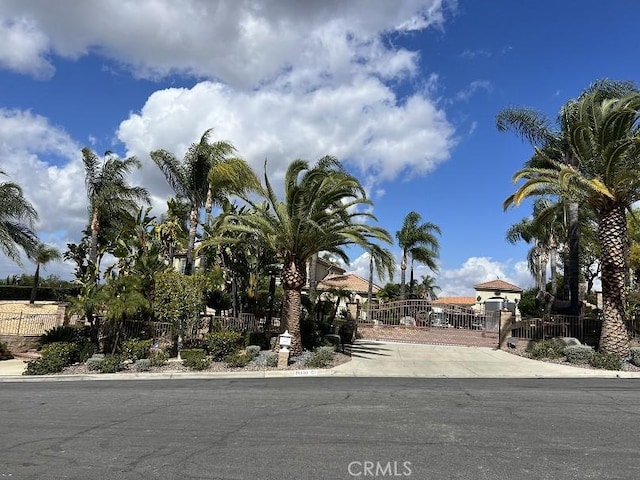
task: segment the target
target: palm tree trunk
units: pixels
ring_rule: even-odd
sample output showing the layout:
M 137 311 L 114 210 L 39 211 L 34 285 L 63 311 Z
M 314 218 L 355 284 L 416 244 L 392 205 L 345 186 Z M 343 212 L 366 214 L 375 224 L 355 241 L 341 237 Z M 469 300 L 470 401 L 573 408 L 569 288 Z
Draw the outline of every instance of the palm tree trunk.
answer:
M 98 237 L 100 226 L 99 218 L 99 214 L 97 208 L 94 208 L 92 215 L 91 226 L 91 239 L 89 255 L 89 260 L 96 268 L 96 280 L 97 278 L 97 258 L 98 256 L 97 251 Z
M 409 292 L 409 297 L 412 298 L 413 292 L 414 275 L 413 255 L 411 259 L 410 271 L 410 275 Z
M 401 262 L 401 273 L 400 296 L 400 300 L 404 300 L 405 298 L 405 290 L 406 276 L 407 260 L 406 251 L 403 251 L 403 256 Z
M 371 306 L 372 299 L 373 279 L 373 268 L 374 270 L 373 258 L 370 253 L 369 272 L 369 278 L 367 296 L 367 307 L 366 320 L 368 321 L 370 320 Z
M 567 283 L 569 287 L 570 315 L 579 315 L 580 311 L 579 288 L 579 217 L 578 212 L 579 208 L 579 204 L 575 202 L 570 202 L 568 208 L 568 237 L 569 259 L 567 271 Z
M 185 271 L 185 275 L 190 275 L 193 270 L 193 253 L 195 246 L 195 242 L 198 223 L 199 218 L 197 205 L 193 204 L 191 208 L 189 220 L 189 239 L 187 247 L 186 258 Z
M 40 263 L 37 263 L 37 267 L 34 276 L 34 282 L 31 293 L 30 298 L 30 304 L 34 304 L 37 296 L 37 291 L 39 283 L 40 271 Z
M 291 355 L 299 355 L 302 351 L 302 345 L 300 329 L 301 303 L 301 291 L 306 282 L 306 267 L 305 262 L 297 259 L 292 259 L 286 261 L 281 274 L 281 279 L 284 292 L 283 318 L 285 323 L 285 327 L 291 336 Z
M 626 263 L 627 233 L 627 225 L 624 210 L 618 207 L 614 207 L 609 211 L 604 213 L 601 218 L 598 231 L 601 253 L 601 270 L 603 301 L 603 320 L 600 344 L 600 351 L 617 354 L 625 358 L 629 355 L 630 345 L 625 320 L 626 292 L 625 284 L 627 269 Z
M 312 302 L 315 300 L 315 297 L 317 285 L 317 271 L 318 253 L 314 253 L 311 258 L 309 269 L 309 297 Z
M 551 279 L 551 292 L 554 297 L 558 296 L 557 295 L 557 263 L 558 251 L 557 244 L 554 237 L 550 239 L 549 246 L 550 269 Z

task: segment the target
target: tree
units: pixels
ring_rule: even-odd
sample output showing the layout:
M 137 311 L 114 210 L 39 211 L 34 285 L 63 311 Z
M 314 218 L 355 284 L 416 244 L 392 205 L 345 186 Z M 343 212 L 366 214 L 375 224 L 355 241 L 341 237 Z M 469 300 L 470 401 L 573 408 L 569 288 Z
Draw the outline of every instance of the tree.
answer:
M 420 224 L 422 216 L 413 210 L 406 215 L 401 229 L 396 234 L 399 244 L 402 249 L 401 276 L 400 291 L 400 297 L 403 301 L 405 297 L 406 269 L 409 255 L 411 257 L 410 272 L 410 294 L 412 293 L 413 273 L 413 269 L 414 261 L 425 265 L 434 272 L 438 272 L 437 261 L 439 250 L 439 244 L 435 234 L 441 234 L 440 228 L 432 222 L 427 222 Z
M 426 275 L 421 277 L 422 281 L 418 286 L 419 293 L 420 297 L 429 300 L 436 300 L 438 297 L 435 290 L 442 290 L 436 283 L 436 279 L 430 275 Z
M 232 156 L 236 151 L 231 143 L 223 141 L 209 143 L 211 129 L 205 131 L 198 143 L 192 143 L 181 162 L 173 154 L 164 150 L 157 150 L 150 153 L 152 159 L 160 169 L 179 199 L 189 203 L 189 231 L 186 256 L 185 274 L 190 275 L 193 269 L 193 255 L 200 217 L 200 209 L 204 207 L 208 218 L 214 204 L 220 205 L 230 194 L 239 194 L 256 185 L 252 184 L 253 180 L 258 181 L 245 160 Z
M 306 263 L 315 252 L 326 252 L 336 255 L 348 264 L 348 257 L 344 248 L 349 245 L 358 245 L 366 250 L 375 241 L 392 242 L 389 235 L 384 229 L 363 222 L 375 218 L 371 213 L 358 211 L 359 207 L 371 205 L 360 182 L 346 171 L 335 157 L 325 156 L 312 166 L 304 160 L 296 160 L 288 167 L 284 180 L 284 199 L 280 200 L 276 195 L 268 178 L 265 165 L 264 186 L 259 189 L 259 200 L 244 196 L 242 198 L 254 209 L 246 214 L 230 214 L 225 218 L 229 233 L 246 232 L 254 235 L 257 241 L 273 249 L 283 264 L 281 281 L 284 292 L 283 319 L 292 337 L 292 355 L 301 352 L 300 324 L 301 304 L 301 291 L 306 283 Z M 229 240 L 233 242 L 233 236 L 229 234 Z
M 369 277 L 367 297 L 367 318 L 369 321 L 373 291 L 373 275 L 375 270 L 379 279 L 387 278 L 390 280 L 392 279 L 395 271 L 395 259 L 389 250 L 372 243 L 368 251 L 369 259 Z
M 93 267 L 96 281 L 99 273 L 98 248 L 100 230 L 107 225 L 114 230 L 114 236 L 120 231 L 122 224 L 127 217 L 134 216 L 139 208 L 139 202 L 149 203 L 149 197 L 145 188 L 128 185 L 126 177 L 133 167 L 140 168 L 140 162 L 134 157 L 123 159 L 117 157 L 110 152 L 106 152 L 102 162 L 95 153 L 88 148 L 83 148 L 82 152 L 85 169 L 85 183 L 89 205 L 91 237 L 89 251 L 89 262 Z
M 33 286 L 30 298 L 30 303 L 34 304 L 36 299 L 38 286 L 40 281 L 40 267 L 45 267 L 48 262 L 60 260 L 62 257 L 59 251 L 56 249 L 43 244 L 39 244 L 35 252 L 31 258 L 36 264 L 36 270 L 35 270 Z
M 552 193 L 560 194 L 583 204 L 594 211 L 598 218 L 598 234 L 601 256 L 601 273 L 603 293 L 603 322 L 600 347 L 604 352 L 615 353 L 626 357 L 629 353 L 629 340 L 625 323 L 627 263 L 628 254 L 627 227 L 625 212 L 632 204 L 640 199 L 640 126 L 640 90 L 619 98 L 611 98 L 595 89 L 590 89 L 582 94 L 570 107 L 572 112 L 571 121 L 567 123 L 567 136 L 571 150 L 577 161 L 577 166 L 560 162 L 547 156 L 545 167 L 526 167 L 515 174 L 514 181 L 525 180 L 508 202 L 518 205 L 524 198 Z
M 569 128 L 575 121 L 577 106 L 576 101 L 570 101 L 563 106 L 554 125 L 545 114 L 532 109 L 518 107 L 502 110 L 495 119 L 498 131 L 511 131 L 534 147 L 535 153 L 524 166 L 531 168 L 546 168 L 548 158 L 572 168 L 577 168 L 579 163 L 571 146 Z M 578 315 L 580 308 L 579 302 L 580 232 L 579 202 L 571 198 L 563 198 L 567 205 L 567 232 L 568 258 L 565 273 L 569 289 L 570 312 L 574 315 Z M 600 98 L 616 98 L 630 93 L 634 88 L 632 83 L 605 80 L 595 82 L 585 90 L 584 95 L 594 94 Z M 505 200 L 505 206 L 513 204 L 513 198 Z M 562 192 L 554 190 L 555 194 L 562 196 Z
M 13 182 L 0 182 L 0 249 L 10 260 L 20 264 L 20 248 L 29 256 L 36 253 L 39 242 L 36 235 L 31 228 L 38 217 L 37 213 L 33 207 L 25 198 L 21 187 Z M 4 171 L 0 170 L 0 175 L 6 175 Z

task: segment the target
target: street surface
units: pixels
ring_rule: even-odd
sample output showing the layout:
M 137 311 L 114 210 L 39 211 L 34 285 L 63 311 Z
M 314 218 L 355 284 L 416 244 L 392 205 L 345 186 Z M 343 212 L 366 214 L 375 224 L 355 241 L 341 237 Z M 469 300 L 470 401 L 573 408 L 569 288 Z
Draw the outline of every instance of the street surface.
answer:
M 482 379 L 318 378 L 109 381 L 74 381 L 0 384 L 0 479 L 245 479 L 249 480 L 298 479 L 409 478 L 418 479 L 639 479 L 638 442 L 640 383 L 636 380 L 612 379 Z

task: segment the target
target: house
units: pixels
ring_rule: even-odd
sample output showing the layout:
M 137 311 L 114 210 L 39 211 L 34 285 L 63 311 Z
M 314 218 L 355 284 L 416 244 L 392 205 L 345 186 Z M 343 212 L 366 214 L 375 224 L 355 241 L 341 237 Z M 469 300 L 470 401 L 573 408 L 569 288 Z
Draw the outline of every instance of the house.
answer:
M 492 281 L 476 284 L 474 287 L 476 294 L 476 303 L 474 307 L 478 310 L 491 311 L 499 310 L 506 308 L 517 314 L 517 307 L 522 295 L 523 289 L 517 286 L 502 280 L 498 279 Z
M 350 292 L 349 296 L 341 299 L 338 310 L 347 309 L 354 318 L 358 317 L 362 314 L 361 307 L 367 301 L 369 285 L 369 281 L 359 276 L 352 272 L 342 272 L 328 275 L 319 282 L 317 287 L 322 297 L 334 296 L 329 292 L 337 289 Z M 373 283 L 372 288 L 372 296 L 374 297 L 381 288 Z

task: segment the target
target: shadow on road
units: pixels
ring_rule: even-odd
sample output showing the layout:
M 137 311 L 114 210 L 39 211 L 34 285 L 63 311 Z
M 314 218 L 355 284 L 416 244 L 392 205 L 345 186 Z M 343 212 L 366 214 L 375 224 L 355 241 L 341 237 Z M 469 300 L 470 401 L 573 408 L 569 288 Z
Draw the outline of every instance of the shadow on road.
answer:
M 353 357 L 359 357 L 363 358 L 369 355 L 389 356 L 388 352 L 389 350 L 388 348 L 377 343 L 371 342 L 363 342 L 361 341 L 356 344 L 349 345 L 345 345 L 345 353 Z

